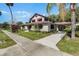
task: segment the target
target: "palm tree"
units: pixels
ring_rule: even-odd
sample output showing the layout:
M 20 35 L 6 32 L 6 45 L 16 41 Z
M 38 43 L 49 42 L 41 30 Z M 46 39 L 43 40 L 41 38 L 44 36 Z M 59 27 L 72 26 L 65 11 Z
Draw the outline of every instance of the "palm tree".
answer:
M 58 4 L 56 5 L 60 8 L 59 9 L 60 20 L 63 21 L 65 20 L 65 15 L 66 15 L 65 11 L 66 13 L 65 8 L 65 4 L 63 3 Z M 72 29 L 71 38 L 74 39 L 75 39 L 75 27 L 76 29 L 75 22 L 75 12 L 72 12 L 72 15 L 71 20 L 72 24 L 71 27 L 72 25 Z M 52 7 L 53 6 L 49 5 L 47 7 L 49 11 L 50 11 Z M 51 12 L 47 12 L 49 13 Z M 74 4 L 74 6 L 75 6 L 75 5 Z
M 71 3 L 71 14 L 72 12 L 71 17 L 71 23 L 72 21 L 71 28 L 72 28 L 71 37 L 73 39 L 75 39 L 75 35 L 76 23 L 75 25 L 76 21 L 75 17 L 76 19 L 75 14 L 75 7 L 74 9 L 75 5 L 74 3 Z M 73 5 L 73 9 L 72 7 Z
M 1 17 L 2 13 L 0 10 L 0 15 Z M 0 24 L 0 28 L 2 28 L 2 24 Z
M 10 24 L 11 28 L 11 32 L 12 30 L 12 24 L 14 23 L 13 18 L 13 14 L 11 8 L 14 4 L 12 3 L 6 3 L 6 4 L 8 7 L 10 11 L 11 15 L 11 26 Z
M 48 14 L 48 16 L 50 16 L 50 12 L 52 8 L 55 4 L 56 3 L 48 3 L 46 9 L 46 10 Z
M 57 6 L 59 7 L 59 11 L 60 21 L 64 22 L 65 20 L 66 13 L 65 6 L 67 6 L 63 3 L 61 3 Z
M 1 17 L 2 13 L 0 10 L 0 15 Z
M 56 5 L 58 7 L 59 11 L 59 21 L 60 21 L 64 22 L 66 14 L 65 8 L 66 4 L 64 3 L 58 3 L 60 4 L 56 3 L 58 4 L 53 3 L 55 4 L 49 3 L 48 4 L 46 9 L 49 17 L 50 19 L 50 12 L 53 6 Z M 57 31 L 59 31 L 58 26 L 57 27 Z M 62 27 L 63 29 L 63 26 Z
M 60 21 L 64 21 L 65 19 L 66 13 L 65 8 L 66 4 L 64 3 L 54 4 L 56 3 L 52 4 L 54 3 L 48 3 L 47 6 L 46 11 L 47 9 L 48 16 L 50 16 L 50 12 L 52 8 L 54 5 L 58 6 L 59 11 Z
M 7 5 L 9 9 L 11 14 L 11 19 L 13 25 L 13 14 L 11 8 L 14 4 L 12 3 L 6 3 L 6 5 Z

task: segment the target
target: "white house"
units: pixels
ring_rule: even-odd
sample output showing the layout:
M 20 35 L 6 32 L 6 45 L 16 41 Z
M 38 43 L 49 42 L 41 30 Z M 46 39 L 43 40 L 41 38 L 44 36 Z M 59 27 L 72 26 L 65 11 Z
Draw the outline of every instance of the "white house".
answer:
M 35 31 L 43 31 L 48 32 L 53 30 L 54 28 L 53 23 L 49 21 L 47 17 L 36 13 L 36 14 L 33 15 L 30 19 L 30 20 L 28 24 L 24 25 L 24 29 L 30 29 L 28 30 Z M 28 27 L 29 27 L 30 28 L 28 28 Z
M 33 31 L 42 31 L 45 32 L 43 31 L 48 32 L 55 30 L 58 30 L 58 26 L 63 25 L 70 24 L 70 22 L 57 22 L 53 23 L 49 21 L 48 17 L 41 15 L 36 13 L 36 14 L 33 15 L 30 19 L 29 23 L 26 25 L 24 25 L 25 30 L 28 30 L 26 29 Z M 61 29 L 62 29 L 62 28 L 61 27 Z

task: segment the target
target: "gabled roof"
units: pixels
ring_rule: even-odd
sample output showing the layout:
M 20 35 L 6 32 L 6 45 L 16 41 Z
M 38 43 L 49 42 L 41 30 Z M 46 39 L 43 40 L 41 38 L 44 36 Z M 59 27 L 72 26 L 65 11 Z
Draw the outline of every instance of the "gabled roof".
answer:
M 32 18 L 37 15 L 40 16 L 45 17 L 43 18 L 48 19 L 48 17 L 41 15 L 37 13 L 36 13 L 31 17 L 29 22 L 31 22 Z

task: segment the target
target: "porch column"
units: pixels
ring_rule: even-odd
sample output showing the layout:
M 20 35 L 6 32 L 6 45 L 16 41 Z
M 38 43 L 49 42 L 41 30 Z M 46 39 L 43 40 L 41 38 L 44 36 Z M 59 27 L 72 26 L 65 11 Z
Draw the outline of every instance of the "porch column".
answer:
M 57 31 L 57 26 L 58 25 L 54 24 L 54 30 Z
M 39 29 L 39 24 L 35 25 L 37 26 L 37 31 L 41 31 Z
M 58 33 L 59 29 L 57 23 L 56 26 L 56 30 Z

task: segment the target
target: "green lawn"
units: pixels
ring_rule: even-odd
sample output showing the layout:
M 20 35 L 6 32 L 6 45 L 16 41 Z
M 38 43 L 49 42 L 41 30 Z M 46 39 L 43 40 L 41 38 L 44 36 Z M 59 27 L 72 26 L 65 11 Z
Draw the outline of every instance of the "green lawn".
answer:
M 79 37 L 75 37 L 77 38 L 74 40 L 71 39 L 67 36 L 65 36 L 57 45 L 60 50 L 71 54 L 74 55 L 78 55 L 79 57 Z M 76 33 L 79 34 L 79 32 Z
M 77 31 L 76 34 L 77 37 L 79 37 L 79 31 Z
M 13 45 L 16 44 L 12 39 L 11 39 L 1 31 L 0 32 L 0 48 L 5 48 Z
M 47 36 L 52 34 L 52 32 L 36 32 L 32 31 L 28 32 L 25 32 L 21 30 L 17 33 L 22 36 L 23 36 L 32 40 L 36 40 Z

